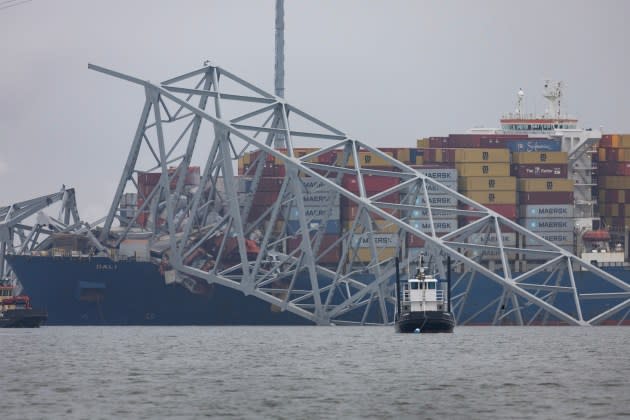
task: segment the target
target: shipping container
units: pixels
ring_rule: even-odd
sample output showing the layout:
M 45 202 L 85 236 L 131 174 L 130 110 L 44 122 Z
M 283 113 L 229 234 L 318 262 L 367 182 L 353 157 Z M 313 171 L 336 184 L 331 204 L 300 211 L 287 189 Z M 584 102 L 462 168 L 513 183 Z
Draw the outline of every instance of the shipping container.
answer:
M 359 151 L 359 163 L 362 168 L 377 167 L 392 167 L 392 162 L 385 158 L 374 152 L 368 151 Z M 352 155 L 350 155 L 347 167 L 354 167 L 354 160 Z M 381 152 L 383 153 L 391 158 L 394 158 L 393 153 L 389 152 Z
M 455 149 L 455 154 L 454 158 L 456 163 L 468 163 L 479 162 L 486 163 L 484 162 L 493 163 L 510 163 L 510 154 L 508 150 L 500 149 L 486 149 L 476 148 L 474 149 Z
M 574 217 L 574 205 L 560 204 L 562 205 L 524 205 L 520 206 L 520 216 L 523 218 L 570 218 Z
M 456 207 L 458 200 L 454 197 L 450 195 L 444 194 L 430 194 L 429 197 L 429 202 L 431 206 L 448 208 L 452 207 Z M 426 201 L 423 195 L 416 197 L 416 205 L 422 206 L 426 205 Z
M 385 220 L 374 220 L 372 226 L 374 232 L 379 233 L 396 233 L 399 231 L 399 227 L 395 224 L 389 221 Z M 345 221 L 341 224 L 344 231 L 348 231 L 352 228 L 353 222 L 351 221 Z
M 618 190 L 603 189 L 598 191 L 598 196 L 600 204 L 611 203 L 609 204 L 620 203 L 630 203 L 630 190 L 622 190 L 624 189 Z
M 554 244 L 559 246 L 566 245 L 574 245 L 574 235 L 573 231 L 562 231 L 554 232 L 551 231 L 547 232 L 542 232 L 536 233 L 544 239 Z M 534 239 L 529 240 L 529 243 L 527 243 L 527 237 L 526 239 L 526 247 L 534 247 L 542 245 Z
M 630 176 L 630 162 L 606 162 L 604 163 L 599 163 L 597 167 L 597 172 L 599 176 Z
M 284 181 L 284 177 L 261 177 L 258 182 L 257 191 L 262 192 L 279 192 L 281 188 Z
M 458 178 L 458 173 L 457 169 L 453 168 L 419 167 L 413 167 L 416 171 L 428 177 L 445 184 L 446 186 L 450 181 L 452 186 L 456 186 Z
M 574 192 L 520 192 L 519 195 L 519 202 L 521 205 L 532 204 L 567 204 L 574 205 Z
M 516 152 L 512 154 L 512 162 L 520 164 L 535 164 L 539 163 L 552 164 L 566 164 L 568 161 L 568 156 L 567 152 Z
M 321 220 L 325 218 L 332 220 L 340 220 L 340 209 L 339 205 L 331 207 L 327 206 L 315 206 L 305 207 L 305 212 L 304 214 L 307 220 Z M 298 221 L 300 214 L 298 207 L 291 207 L 288 217 L 290 221 Z
M 516 177 L 465 177 L 463 176 L 459 178 L 458 185 L 460 191 L 491 190 L 507 190 L 512 191 L 516 190 Z
M 623 190 L 630 189 L 630 177 L 622 176 L 603 176 L 599 178 L 599 187 L 607 189 L 616 189 Z
M 466 196 L 475 201 L 481 204 L 509 204 L 514 205 L 516 204 L 517 196 L 515 191 L 470 191 L 465 193 Z
M 498 246 L 498 235 L 495 233 L 473 233 L 468 236 L 468 243 L 485 245 L 492 246 Z M 512 247 L 516 246 L 516 233 L 507 233 L 501 232 L 501 239 L 504 246 Z
M 630 205 L 622 204 L 605 204 L 602 209 L 600 206 L 600 211 L 603 216 L 618 217 L 623 217 L 625 218 L 630 217 Z
M 368 175 L 363 176 L 364 187 L 368 193 L 375 193 L 384 191 L 395 186 L 399 183 L 399 179 L 395 177 Z M 359 189 L 359 185 L 355 175 L 344 174 L 342 182 L 342 187 L 358 195 Z
M 432 209 L 432 215 L 433 219 L 446 219 L 455 217 L 453 211 L 446 211 L 442 210 Z M 414 210 L 410 212 L 410 218 L 415 219 L 419 219 L 428 220 L 429 214 L 428 209 L 424 208 Z
M 603 135 L 600 141 L 600 147 L 621 148 L 630 148 L 630 134 L 606 134 L 608 135 Z
M 625 231 L 625 227 L 630 227 L 630 218 L 619 217 L 605 216 L 603 220 L 606 226 L 610 228 L 610 230 L 619 231 Z
M 367 233 L 358 235 L 357 234 L 353 235 L 351 242 L 352 247 L 358 246 L 360 248 L 370 248 L 372 245 L 372 241 L 377 248 L 394 248 L 398 246 L 399 241 L 399 237 L 398 233 L 378 233 L 370 234 Z
M 520 178 L 567 178 L 568 174 L 568 164 L 512 164 L 510 175 Z
M 536 218 L 538 219 L 530 218 L 523 218 L 519 220 L 519 224 L 524 227 L 533 232 L 560 232 L 573 231 L 575 227 L 573 218 Z
M 575 180 L 570 179 L 522 179 L 518 181 L 518 190 L 521 192 L 570 192 L 574 191 Z
M 547 139 L 508 139 L 489 137 L 491 138 L 481 138 L 480 147 L 489 148 L 494 148 L 498 147 L 505 148 L 511 152 L 530 152 L 543 151 L 547 152 L 556 151 L 561 151 L 561 142 L 557 140 Z
M 457 163 L 455 168 L 458 170 L 459 176 L 470 177 L 481 177 L 485 176 L 496 177 L 505 177 L 510 176 L 510 163 Z
M 598 148 L 598 157 L 599 161 L 604 162 L 625 162 L 630 161 L 630 149 L 626 148 Z
M 513 220 L 517 218 L 517 208 L 516 204 L 484 204 L 483 206 L 509 219 Z M 468 205 L 462 205 L 460 209 L 467 210 L 475 210 L 474 208 Z
M 453 217 L 449 219 L 443 219 L 435 220 L 433 224 L 435 229 L 436 233 L 442 233 L 442 234 L 451 232 L 457 229 L 458 227 L 457 219 Z M 428 220 L 418 219 L 410 219 L 408 222 L 409 225 L 418 230 L 424 233 L 431 233 L 431 224 Z
M 278 199 L 279 194 L 276 192 L 265 192 L 257 191 L 254 195 L 253 201 L 256 205 L 269 206 L 275 203 Z

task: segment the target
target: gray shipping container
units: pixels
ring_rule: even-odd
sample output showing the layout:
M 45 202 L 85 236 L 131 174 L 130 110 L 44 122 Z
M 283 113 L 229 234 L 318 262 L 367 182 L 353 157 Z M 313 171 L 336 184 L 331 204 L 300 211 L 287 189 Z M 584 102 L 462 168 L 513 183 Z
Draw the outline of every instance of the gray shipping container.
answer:
M 457 183 L 458 174 L 457 169 L 451 168 L 416 168 L 416 171 L 438 181 L 443 182 L 447 182 L 449 181 Z
M 458 201 L 455 197 L 445 194 L 431 194 L 429 197 L 429 202 L 431 206 L 448 208 L 457 206 Z M 416 197 L 416 205 L 427 205 L 423 195 Z
M 548 205 L 534 204 L 532 205 L 521 205 L 519 214 L 521 218 L 570 218 L 574 217 L 574 205 Z
M 458 226 L 456 217 L 449 219 L 442 219 L 434 220 L 435 231 L 439 233 L 444 233 L 456 230 Z M 428 220 L 416 219 L 410 219 L 409 224 L 414 228 L 424 233 L 431 233 L 431 225 Z
M 572 218 L 561 219 L 557 218 L 526 218 L 519 220 L 519 224 L 533 232 L 573 232 L 574 228 L 574 222 Z
M 550 231 L 548 232 L 543 232 L 539 234 L 542 238 L 556 245 L 560 246 L 569 245 L 573 245 L 574 241 L 574 232 L 560 231 L 554 232 Z M 526 247 L 530 247 L 535 248 L 536 246 L 540 247 L 541 246 L 539 242 L 529 242 L 531 243 L 526 243 Z

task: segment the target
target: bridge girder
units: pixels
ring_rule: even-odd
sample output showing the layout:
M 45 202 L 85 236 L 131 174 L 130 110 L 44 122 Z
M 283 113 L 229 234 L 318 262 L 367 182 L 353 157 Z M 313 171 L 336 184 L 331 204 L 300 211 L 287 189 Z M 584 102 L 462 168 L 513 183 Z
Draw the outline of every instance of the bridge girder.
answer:
M 89 68 L 140 85 L 145 89 L 145 101 L 128 158 L 100 238 L 101 242 L 118 234 L 117 245 L 124 239 L 141 214 L 148 214 L 146 226 L 153 234 L 153 241 L 168 245 L 162 261 L 177 281 L 201 281 L 236 289 L 319 324 L 384 323 L 392 322 L 394 256 L 403 255 L 403 267 L 413 265 L 408 243 L 420 242 L 443 276 L 445 258 L 450 256 L 460 277 L 454 282 L 453 309 L 460 323 L 475 322 L 476 314 L 494 308 L 494 323 L 513 322 L 520 325 L 542 323 L 550 319 L 573 325 L 594 325 L 630 307 L 630 287 L 626 283 L 547 240 L 383 152 L 348 135 L 217 65 L 208 65 L 157 84 L 91 64 Z M 153 171 L 161 173 L 158 185 L 140 198 L 136 217 L 121 234 L 111 230 L 126 188 L 138 185 L 138 174 Z M 276 199 L 259 207 L 266 194 L 263 175 L 268 162 L 285 167 Z M 354 211 L 339 230 L 339 240 L 326 244 L 326 226 L 336 215 L 341 201 Z M 478 312 L 467 299 L 476 287 L 493 283 L 499 292 L 489 295 Z M 203 164 L 200 186 L 188 190 L 182 181 L 193 161 Z M 586 301 L 613 297 L 619 301 L 613 308 L 583 311 Z M 316 193 L 329 206 L 315 218 L 308 211 L 308 200 Z M 398 180 L 379 191 L 366 189 L 366 176 Z M 582 285 L 573 275 L 576 268 L 589 273 L 599 284 Z M 382 161 L 386 169 L 373 167 L 360 159 L 364 150 Z M 234 168 L 246 155 L 254 158 L 237 179 Z M 469 220 L 445 231 L 443 220 Z M 505 243 L 505 233 L 513 233 L 519 241 Z M 323 262 L 333 254 L 338 260 L 335 267 Z M 256 237 L 259 251 L 252 252 L 252 237 Z M 337 151 L 335 161 L 325 159 L 333 151 Z M 299 146 L 316 149 L 303 153 Z

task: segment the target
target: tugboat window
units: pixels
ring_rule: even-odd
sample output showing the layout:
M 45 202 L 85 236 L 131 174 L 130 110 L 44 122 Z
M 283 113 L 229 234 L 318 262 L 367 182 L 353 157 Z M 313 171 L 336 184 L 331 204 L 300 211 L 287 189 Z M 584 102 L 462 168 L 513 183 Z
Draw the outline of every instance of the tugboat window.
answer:
M 429 289 L 434 289 L 436 288 L 436 284 L 434 283 L 429 283 L 428 286 Z
M 411 284 L 411 289 L 413 290 L 417 290 L 418 288 L 418 283 L 414 283 L 416 282 L 412 283 Z

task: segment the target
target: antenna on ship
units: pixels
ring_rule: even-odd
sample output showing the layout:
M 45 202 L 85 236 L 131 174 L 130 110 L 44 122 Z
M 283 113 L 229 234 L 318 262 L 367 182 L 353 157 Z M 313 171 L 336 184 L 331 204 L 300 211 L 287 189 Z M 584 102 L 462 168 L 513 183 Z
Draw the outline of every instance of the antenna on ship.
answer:
M 543 95 L 548 101 L 548 108 L 545 112 L 552 117 L 559 119 L 561 115 L 561 107 L 560 109 L 562 95 L 562 91 L 563 87 L 562 82 L 553 82 L 549 80 L 545 80 Z
M 525 95 L 524 91 L 520 88 L 517 94 L 518 97 L 517 102 L 517 107 L 516 112 L 519 118 L 522 116 L 522 105 L 523 99 Z

